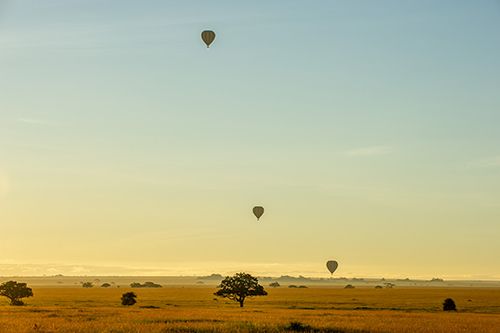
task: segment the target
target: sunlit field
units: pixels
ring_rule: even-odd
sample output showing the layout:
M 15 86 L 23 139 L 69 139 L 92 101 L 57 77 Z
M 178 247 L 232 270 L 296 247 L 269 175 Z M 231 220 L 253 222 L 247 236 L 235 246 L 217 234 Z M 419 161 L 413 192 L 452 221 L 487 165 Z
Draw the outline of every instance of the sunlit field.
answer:
M 108 288 L 54 287 L 34 287 L 35 297 L 26 299 L 27 306 L 11 307 L 3 297 L 0 301 L 0 332 L 225 332 L 269 332 L 296 331 L 324 332 L 500 332 L 500 288 L 401 288 L 387 289 L 359 288 L 353 289 L 312 287 L 307 289 L 267 288 L 269 295 L 248 300 L 242 309 L 234 302 L 213 296 L 214 288 L 206 286 L 194 287 L 182 287 L 178 286 L 155 289 Z M 132 290 L 138 295 L 138 303 L 130 307 L 121 306 L 120 298 L 123 293 Z M 457 304 L 458 312 L 444 313 L 441 308 L 442 301 L 450 296 Z

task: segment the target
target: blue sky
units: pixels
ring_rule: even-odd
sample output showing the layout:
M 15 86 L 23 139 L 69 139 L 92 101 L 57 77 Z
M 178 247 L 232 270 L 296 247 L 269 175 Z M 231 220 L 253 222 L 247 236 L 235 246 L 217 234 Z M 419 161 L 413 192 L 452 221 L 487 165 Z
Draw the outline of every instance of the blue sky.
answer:
M 500 278 L 500 223 L 500 93 L 500 2 L 496 1 L 125 1 L 5 1 L 0 1 L 0 223 L 9 237 L 0 243 L 4 264 L 44 264 L 168 268 L 174 273 L 199 273 L 250 269 L 255 273 L 323 275 L 325 260 L 337 258 L 341 275 Z M 198 36 L 207 27 L 218 34 L 213 46 L 207 50 Z M 251 206 L 258 204 L 266 206 L 265 218 L 257 224 L 251 215 Z M 185 271 L 191 263 L 198 269 Z M 130 242 L 139 247 L 131 252 Z

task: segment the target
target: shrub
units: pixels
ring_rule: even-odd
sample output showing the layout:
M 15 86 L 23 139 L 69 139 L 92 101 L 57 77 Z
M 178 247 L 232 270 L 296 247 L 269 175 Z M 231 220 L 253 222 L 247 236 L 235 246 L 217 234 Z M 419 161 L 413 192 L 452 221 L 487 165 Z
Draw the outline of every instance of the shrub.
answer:
M 91 288 L 93 287 L 93 283 L 91 282 L 84 282 L 83 284 L 82 282 L 82 287 L 85 288 Z
M 349 284 L 345 286 L 344 289 L 354 289 L 355 287 L 353 285 Z
M 136 300 L 137 296 L 135 293 L 131 292 L 127 292 L 122 295 L 121 300 L 122 305 L 129 306 L 133 305 L 137 302 Z
M 107 283 L 104 283 L 100 286 L 103 288 L 107 288 L 111 287 L 111 284 Z
M 457 311 L 455 302 L 450 298 L 448 298 L 444 300 L 443 305 L 443 311 Z
M 311 331 L 311 327 L 302 323 L 297 321 L 292 321 L 294 322 L 290 322 L 285 328 L 285 330 L 290 331 L 298 332 Z
M 273 282 L 269 284 L 270 287 L 275 288 L 280 287 L 280 286 L 279 282 L 275 281 L 277 282 Z

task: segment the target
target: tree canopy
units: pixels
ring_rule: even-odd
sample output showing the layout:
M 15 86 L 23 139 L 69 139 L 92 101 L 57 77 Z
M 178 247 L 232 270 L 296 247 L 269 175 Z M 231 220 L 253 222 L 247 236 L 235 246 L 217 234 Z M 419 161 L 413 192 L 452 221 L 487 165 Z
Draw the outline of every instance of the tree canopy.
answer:
M 230 299 L 239 303 L 242 308 L 247 297 L 260 296 L 264 296 L 268 293 L 265 291 L 263 286 L 258 283 L 258 279 L 249 274 L 245 273 L 238 273 L 231 277 L 229 276 L 222 280 L 221 284 L 218 286 L 219 290 L 213 295 Z
M 25 304 L 21 299 L 28 297 L 32 297 L 33 295 L 32 289 L 28 287 L 26 283 L 19 283 L 15 281 L 9 281 L 0 285 L 0 296 L 6 297 L 10 300 L 10 304 L 17 306 Z

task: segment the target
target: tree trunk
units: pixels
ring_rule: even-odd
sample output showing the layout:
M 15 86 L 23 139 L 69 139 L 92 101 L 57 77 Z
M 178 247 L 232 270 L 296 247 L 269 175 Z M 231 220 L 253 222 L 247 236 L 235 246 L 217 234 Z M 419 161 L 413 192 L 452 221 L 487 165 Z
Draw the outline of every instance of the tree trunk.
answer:
M 244 300 L 239 300 L 240 306 L 241 307 L 245 306 L 244 305 Z

